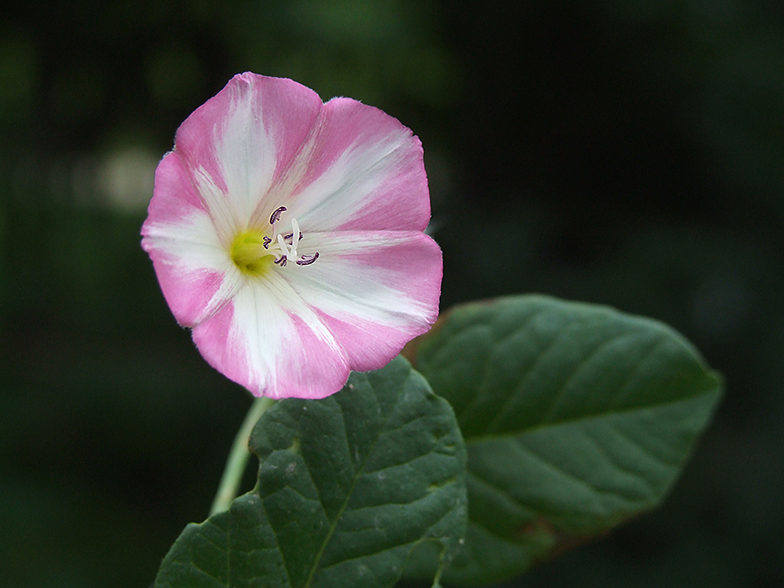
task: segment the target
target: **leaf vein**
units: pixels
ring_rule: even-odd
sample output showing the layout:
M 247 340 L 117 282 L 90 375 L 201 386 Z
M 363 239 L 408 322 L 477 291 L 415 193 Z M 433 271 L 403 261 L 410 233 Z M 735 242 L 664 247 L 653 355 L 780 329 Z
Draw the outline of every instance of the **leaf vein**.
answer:
M 487 431 L 492 432 L 498 424 L 499 419 L 503 417 L 510 404 L 514 402 L 519 394 L 530 380 L 545 356 L 556 346 L 559 341 L 569 329 L 573 325 L 584 321 L 578 319 L 572 321 L 565 325 L 556 333 L 552 337 L 545 345 L 538 354 L 535 360 L 524 376 L 517 385 L 514 393 L 510 394 L 499 408 L 493 420 L 488 424 Z
M 577 376 L 600 352 L 610 344 L 624 339 L 636 335 L 634 332 L 627 332 L 622 335 L 611 334 L 606 339 L 602 341 L 586 354 L 580 361 L 576 363 L 570 375 L 553 395 L 547 412 L 542 419 L 542 423 L 548 423 L 554 415 L 563 396 L 570 385 Z M 629 381 L 630 376 L 625 379 L 625 383 Z M 634 367 L 631 371 L 634 372 Z
M 520 439 L 517 439 L 517 443 L 513 444 L 521 451 L 532 457 L 537 461 L 542 464 L 548 469 L 561 474 L 566 478 L 576 482 L 578 486 L 582 486 L 595 493 L 606 496 L 614 496 L 625 499 L 623 495 L 614 490 L 604 489 L 599 488 L 558 464 L 553 462 L 542 456 L 529 447 L 525 446 Z
M 485 385 L 488 380 L 489 372 L 493 369 L 492 362 L 487 361 L 482 375 L 479 379 L 479 391 L 474 397 L 463 409 L 458 416 L 458 422 L 463 423 L 465 415 L 474 409 L 476 405 L 481 403 L 484 395 L 482 391 L 487 389 Z M 500 348 L 509 339 L 518 334 L 525 329 L 539 316 L 547 310 L 542 308 L 531 313 L 523 323 L 493 343 L 494 349 Z M 481 329 L 482 325 L 470 325 Z
M 383 426 L 379 428 L 379 433 L 373 441 L 359 469 L 355 473 L 353 482 L 347 493 L 344 501 L 333 522 L 331 522 L 329 531 L 314 559 L 313 564 L 306 580 L 305 586 L 309 587 L 319 565 L 320 560 L 324 553 L 352 496 L 357 483 L 381 436 L 386 429 L 389 420 L 394 413 L 404 394 L 399 394 L 394 403 L 392 408 L 389 412 L 384 420 Z M 338 404 L 343 417 L 344 429 L 345 427 L 345 417 L 342 406 Z
M 572 425 L 605 418 L 633 413 L 660 409 L 691 400 L 699 396 L 714 393 L 716 390 L 706 390 L 692 396 L 649 405 L 637 406 L 624 409 L 615 409 L 589 415 L 565 419 L 548 423 L 541 423 L 524 429 L 500 433 L 476 435 L 465 439 L 466 446 L 503 439 L 513 439 L 537 432 L 546 428 L 551 428 Z

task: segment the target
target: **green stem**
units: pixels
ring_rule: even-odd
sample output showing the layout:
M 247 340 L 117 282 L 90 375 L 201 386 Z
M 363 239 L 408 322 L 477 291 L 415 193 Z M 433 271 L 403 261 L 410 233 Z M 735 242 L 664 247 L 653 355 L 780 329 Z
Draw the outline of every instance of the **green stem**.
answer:
M 275 401 L 267 397 L 259 397 L 254 400 L 236 436 L 223 473 L 220 484 L 210 511 L 210 516 L 228 510 L 232 500 L 236 497 L 250 454 L 248 447 L 250 435 L 255 424 L 264 413 Z

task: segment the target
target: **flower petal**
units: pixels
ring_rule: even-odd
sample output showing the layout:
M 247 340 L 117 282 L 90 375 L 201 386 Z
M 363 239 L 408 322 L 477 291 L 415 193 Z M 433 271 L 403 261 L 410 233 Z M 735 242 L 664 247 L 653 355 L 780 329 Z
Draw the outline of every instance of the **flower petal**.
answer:
M 284 202 L 292 215 L 297 217 L 303 227 L 318 231 L 363 229 L 368 230 L 424 230 L 430 219 L 429 196 L 421 143 L 408 128 L 381 110 L 347 98 L 335 98 L 323 105 L 311 145 L 302 154 L 308 160 L 298 162 L 297 166 L 304 166 L 301 183 L 289 194 Z
M 313 399 L 328 396 L 341 388 L 348 378 L 349 366 L 343 351 L 317 315 L 305 305 L 280 276 L 273 275 L 263 280 L 249 281 L 221 311 L 193 329 L 193 338 L 201 353 L 210 364 L 229 378 L 245 387 L 257 396 L 265 395 L 274 398 L 296 397 Z
M 286 272 L 286 278 L 298 295 L 314 309 L 346 353 L 352 369 L 360 371 L 378 369 L 390 361 L 410 339 L 427 331 L 437 318 L 442 272 L 441 250 L 431 238 L 419 232 L 362 232 L 321 233 L 303 242 L 303 254 L 312 254 L 311 247 L 321 254 L 315 263 Z
M 216 311 L 233 293 L 236 288 L 236 270 L 232 273 L 231 263 L 202 200 L 189 180 L 187 172 L 177 152 L 171 152 L 163 158 L 156 171 L 155 180 L 155 195 L 151 201 L 147 218 L 142 228 L 142 246 L 152 259 L 162 291 L 177 321 L 183 326 L 192 326 Z M 234 274 L 235 280 L 230 279 Z
M 230 216 L 235 230 L 246 229 L 251 218 L 268 216 L 275 205 L 269 202 L 262 211 L 256 211 L 265 195 L 289 173 L 289 169 L 308 139 L 322 106 L 321 100 L 315 92 L 291 80 L 257 75 L 248 72 L 233 77 L 224 89 L 191 114 L 178 129 L 174 146 L 198 183 L 208 183 L 218 188 L 203 195 L 214 217 Z M 216 198 L 208 199 L 213 191 Z

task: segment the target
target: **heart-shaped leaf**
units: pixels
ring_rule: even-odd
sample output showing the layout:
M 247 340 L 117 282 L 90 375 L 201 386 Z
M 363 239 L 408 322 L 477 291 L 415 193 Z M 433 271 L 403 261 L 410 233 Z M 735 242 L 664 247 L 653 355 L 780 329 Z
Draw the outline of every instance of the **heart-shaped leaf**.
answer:
M 449 312 L 416 347 L 416 365 L 437 393 L 453 403 L 468 449 L 469 528 L 465 547 L 445 572 L 444 581 L 473 586 L 521 574 L 535 562 L 547 559 L 657 505 L 670 489 L 719 400 L 721 384 L 689 343 L 667 326 L 649 319 L 629 316 L 606 307 L 560 301 L 542 296 L 524 296 L 462 306 Z M 420 548 L 408 566 L 412 576 L 434 569 L 433 555 Z
M 402 574 L 403 565 L 413 545 L 431 541 L 446 562 L 464 534 L 466 521 L 465 447 L 450 404 L 434 395 L 424 379 L 401 357 L 380 371 L 352 374 L 344 390 L 324 400 L 283 399 L 262 416 L 251 434 L 250 449 L 261 459 L 257 488 L 233 501 L 229 511 L 212 516 L 202 524 L 188 525 L 165 558 L 154 584 L 155 588 L 322 587 L 347 588 L 391 588 Z

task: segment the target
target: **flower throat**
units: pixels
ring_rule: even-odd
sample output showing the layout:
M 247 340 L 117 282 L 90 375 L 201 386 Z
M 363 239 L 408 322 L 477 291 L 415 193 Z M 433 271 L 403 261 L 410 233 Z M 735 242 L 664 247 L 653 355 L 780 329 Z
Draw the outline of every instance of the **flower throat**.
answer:
M 298 256 L 297 247 L 303 236 L 295 218 L 291 218 L 291 232 L 287 234 L 278 233 L 276 224 L 287 207 L 280 206 L 270 215 L 269 223 L 273 229 L 272 237 L 260 230 L 247 230 L 239 233 L 234 239 L 230 248 L 230 257 L 243 274 L 259 277 L 263 275 L 274 265 L 285 267 L 289 260 L 295 260 L 296 264 L 301 266 L 310 265 L 318 259 L 319 253 Z

